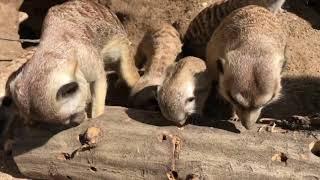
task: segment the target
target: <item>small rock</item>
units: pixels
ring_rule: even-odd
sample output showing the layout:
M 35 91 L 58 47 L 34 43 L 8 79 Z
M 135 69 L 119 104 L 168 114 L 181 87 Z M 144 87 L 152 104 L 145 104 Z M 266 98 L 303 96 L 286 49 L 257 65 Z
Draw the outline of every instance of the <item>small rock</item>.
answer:
M 81 143 L 83 144 L 87 144 L 91 145 L 92 144 L 96 144 L 97 142 L 97 140 L 101 133 L 101 129 L 96 127 L 92 127 L 88 128 L 84 134 L 82 140 L 81 138 Z

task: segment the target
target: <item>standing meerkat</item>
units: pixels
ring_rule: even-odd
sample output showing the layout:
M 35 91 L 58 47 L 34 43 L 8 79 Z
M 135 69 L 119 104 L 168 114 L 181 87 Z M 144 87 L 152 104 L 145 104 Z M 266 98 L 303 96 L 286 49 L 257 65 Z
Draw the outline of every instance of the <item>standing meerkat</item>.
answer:
M 234 106 L 234 112 L 240 118 L 242 125 L 249 130 L 259 117 L 262 108 L 279 97 L 281 88 L 281 74 L 285 60 L 286 35 L 281 25 L 281 21 L 276 16 L 266 9 L 261 7 L 252 5 L 237 10 L 233 12 L 223 20 L 212 36 L 207 47 L 207 64 L 210 75 L 214 80 L 219 82 L 219 93 L 229 102 Z
M 91 108 L 86 112 L 93 118 L 101 115 L 104 111 L 107 86 L 106 75 L 104 68 L 116 63 L 117 71 L 129 87 L 133 86 L 139 78 L 138 70 L 135 66 L 131 51 L 130 42 L 127 37 L 127 33 L 115 14 L 105 7 L 92 1 L 82 0 L 72 0 L 50 8 L 44 22 L 40 43 L 33 57 L 24 66 L 9 85 L 10 94 L 18 108 L 25 118 L 53 123 L 67 123 L 76 115 L 85 111 L 88 103 L 91 103 Z
M 166 69 L 172 64 L 176 61 L 178 55 L 181 51 L 182 44 L 180 38 L 180 36 L 176 29 L 171 25 L 166 23 L 159 23 L 152 29 L 146 33 L 142 41 L 138 50 L 139 57 L 144 57 L 146 60 L 145 71 L 144 73 L 135 85 L 131 91 L 130 99 L 131 103 L 134 107 L 138 107 L 146 109 L 155 109 L 153 105 L 157 106 L 156 99 L 156 93 L 157 87 L 162 83 L 166 73 Z
M 195 56 L 205 60 L 206 54 L 206 47 L 213 33 L 223 19 L 227 16 L 233 11 L 240 8 L 250 5 L 258 5 L 266 8 L 270 10 L 271 12 L 276 13 L 283 10 L 281 8 L 285 1 L 286 0 L 218 0 L 203 10 L 193 19 L 188 28 L 183 40 L 183 46 L 182 48 L 184 56 Z
M 195 57 L 186 57 L 180 60 L 176 63 L 171 66 L 167 69 L 167 75 L 162 85 L 158 86 L 157 97 L 158 103 L 161 111 L 164 117 L 169 120 L 174 122 L 179 125 L 184 125 L 188 118 L 196 118 L 201 117 L 204 105 L 210 91 L 211 82 L 207 70 L 205 62 L 201 59 Z

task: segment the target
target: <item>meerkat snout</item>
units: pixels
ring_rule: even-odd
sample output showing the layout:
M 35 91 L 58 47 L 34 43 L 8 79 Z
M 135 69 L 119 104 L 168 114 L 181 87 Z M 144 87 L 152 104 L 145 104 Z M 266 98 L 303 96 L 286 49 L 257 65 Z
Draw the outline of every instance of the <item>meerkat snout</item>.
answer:
M 202 114 L 203 107 L 208 96 L 210 89 L 210 80 L 207 71 L 206 66 L 204 61 L 198 58 L 194 57 L 187 57 L 182 59 L 176 63 L 170 66 L 167 70 L 167 74 L 163 83 L 163 84 L 158 87 L 157 94 L 157 100 L 161 111 L 164 117 L 180 126 L 186 123 L 187 119 L 198 119 Z

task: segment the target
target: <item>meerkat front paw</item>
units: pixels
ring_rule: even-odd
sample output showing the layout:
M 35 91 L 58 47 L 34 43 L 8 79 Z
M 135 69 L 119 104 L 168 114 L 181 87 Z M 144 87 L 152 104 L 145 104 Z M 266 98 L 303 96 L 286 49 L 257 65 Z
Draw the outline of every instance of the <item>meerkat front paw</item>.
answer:
M 239 121 L 239 116 L 238 118 L 237 114 L 233 114 L 232 117 L 231 116 L 229 120 L 232 121 L 237 121 L 235 122 Z
M 71 116 L 69 120 L 68 119 L 68 124 L 77 125 L 78 125 L 87 120 L 88 118 L 87 113 L 84 111 L 77 113 Z

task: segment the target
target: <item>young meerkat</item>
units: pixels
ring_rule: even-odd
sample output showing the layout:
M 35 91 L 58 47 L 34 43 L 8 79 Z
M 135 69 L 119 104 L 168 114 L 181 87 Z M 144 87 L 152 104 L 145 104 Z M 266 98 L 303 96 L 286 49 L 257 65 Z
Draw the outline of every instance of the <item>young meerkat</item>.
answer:
M 156 25 L 152 29 L 147 32 L 141 42 L 140 46 L 138 50 L 138 57 L 144 57 L 146 60 L 145 69 L 144 73 L 132 89 L 131 91 L 130 98 L 131 104 L 135 107 L 153 110 L 157 107 L 156 96 L 155 97 L 157 88 L 164 80 L 167 68 L 176 61 L 178 55 L 181 51 L 182 44 L 180 38 L 180 36 L 176 29 L 171 25 L 163 22 Z
M 233 12 L 223 20 L 212 36 L 207 47 L 207 65 L 210 75 L 214 80 L 219 82 L 219 93 L 229 102 L 233 105 L 234 111 L 240 119 L 242 124 L 246 129 L 250 129 L 259 117 L 262 108 L 274 101 L 279 97 L 281 89 L 281 74 L 285 60 L 286 35 L 281 25 L 281 21 L 276 16 L 266 9 L 262 7 L 252 5 L 237 10 Z
M 271 12 L 276 13 L 283 10 L 281 8 L 285 1 L 286 0 L 218 0 L 203 10 L 193 19 L 188 28 L 185 34 L 183 41 L 183 48 L 182 46 L 184 56 L 195 56 L 205 60 L 206 54 L 206 47 L 213 33 L 223 19 L 227 16 L 233 11 L 240 8 L 250 5 L 258 5 L 266 8 L 270 10 Z
M 187 119 L 192 118 L 197 118 L 201 117 L 204 105 L 210 91 L 211 82 L 209 76 L 206 66 L 205 62 L 201 59 L 194 57 L 189 56 L 182 59 L 168 68 L 166 77 L 162 84 L 158 87 L 157 96 L 157 100 L 161 111 L 164 117 L 169 120 L 174 122 L 179 125 L 182 125 L 186 123 Z
M 72 0 L 50 8 L 45 18 L 40 43 L 34 55 L 24 66 L 9 85 L 9 91 L 13 101 L 25 118 L 52 123 L 68 123 L 74 116 L 87 110 L 88 114 L 93 118 L 101 115 L 104 111 L 107 86 L 106 75 L 104 68 L 114 64 L 123 79 L 129 87 L 133 86 L 139 78 L 138 70 L 135 66 L 133 57 L 131 53 L 130 41 L 128 40 L 126 31 L 114 13 L 107 8 L 99 4 L 92 1 L 82 0 Z M 91 103 L 91 108 L 87 109 L 87 103 Z

